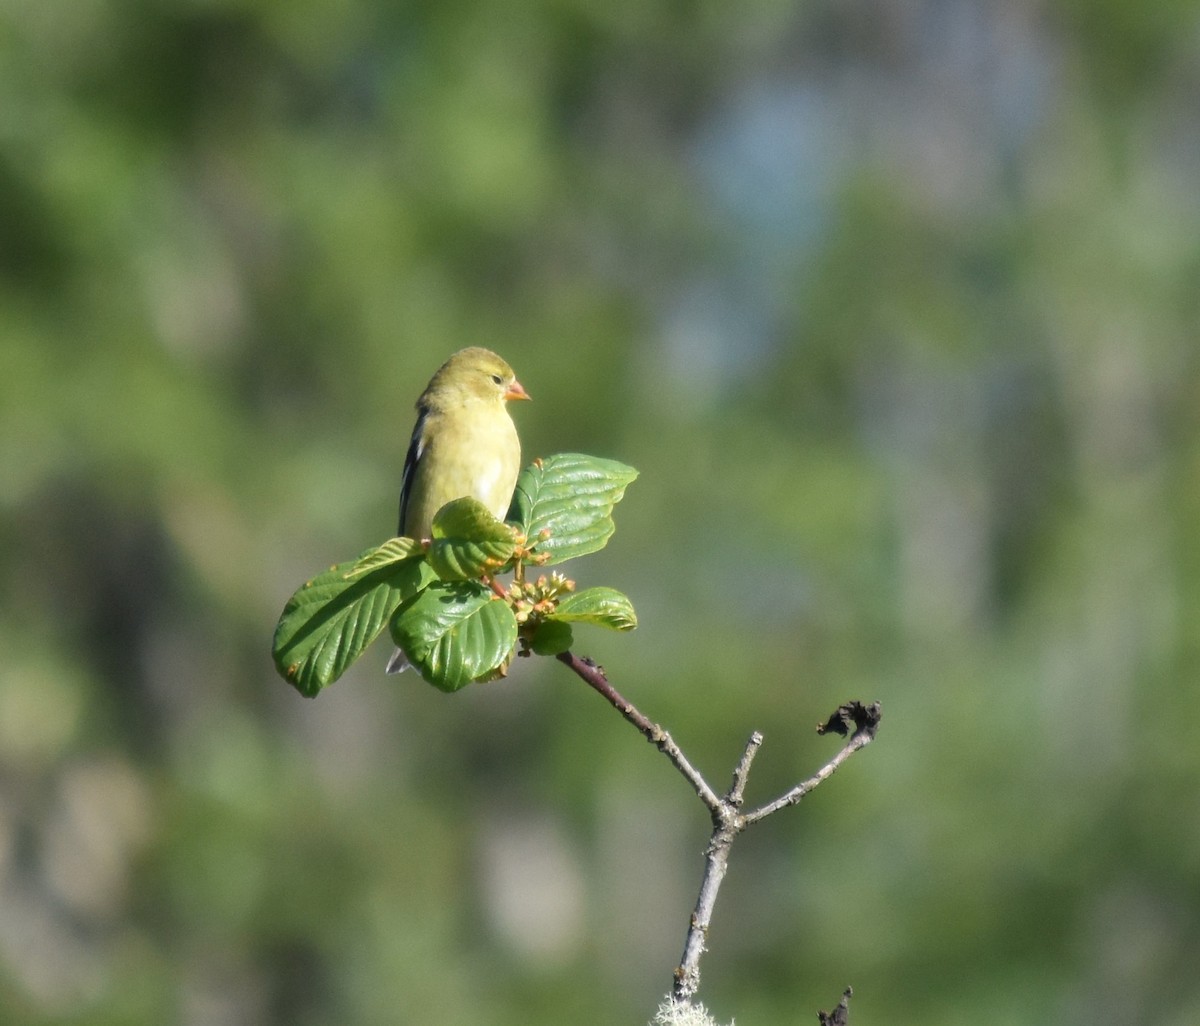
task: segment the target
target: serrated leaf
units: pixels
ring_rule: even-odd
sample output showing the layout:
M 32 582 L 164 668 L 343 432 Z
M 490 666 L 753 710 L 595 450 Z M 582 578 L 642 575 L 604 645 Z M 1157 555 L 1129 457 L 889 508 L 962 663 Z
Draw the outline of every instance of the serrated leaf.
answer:
M 473 580 L 487 573 L 496 573 L 511 559 L 516 545 L 515 529 L 499 520 L 477 499 L 466 497 L 451 501 L 441 508 L 432 521 L 433 540 L 428 554 L 430 562 L 443 580 Z
M 364 553 L 353 565 L 350 571 L 344 575 L 347 579 L 420 556 L 423 552 L 421 545 L 417 540 L 405 537 L 396 537 Z
M 573 643 L 573 633 L 569 624 L 550 620 L 542 620 L 528 639 L 529 647 L 535 654 L 543 656 L 554 656 L 569 650 Z
M 514 614 L 506 603 L 495 598 L 489 589 L 475 581 L 439 582 L 431 585 L 400 608 L 392 618 L 391 635 L 426 682 L 445 691 L 456 691 L 467 684 L 487 677 L 505 662 L 516 644 L 518 628 Z
M 335 681 L 378 635 L 399 606 L 437 578 L 425 560 L 407 559 L 350 579 L 356 565 L 376 550 L 369 550 L 358 560 L 337 565 L 306 583 L 291 598 L 283 610 L 274 635 L 272 652 L 277 671 L 303 694 L 310 698 Z
M 637 617 L 631 601 L 622 593 L 609 587 L 593 587 L 566 596 L 560 600 L 555 610 L 546 617 L 548 621 L 589 623 L 621 631 L 633 630 L 637 625 Z
M 613 507 L 623 497 L 625 489 L 639 474 L 635 469 L 619 462 L 581 454 L 567 453 L 548 457 L 527 467 L 518 479 L 508 519 L 517 523 L 537 553 L 548 556 L 545 566 L 600 550 L 615 530 L 611 515 Z

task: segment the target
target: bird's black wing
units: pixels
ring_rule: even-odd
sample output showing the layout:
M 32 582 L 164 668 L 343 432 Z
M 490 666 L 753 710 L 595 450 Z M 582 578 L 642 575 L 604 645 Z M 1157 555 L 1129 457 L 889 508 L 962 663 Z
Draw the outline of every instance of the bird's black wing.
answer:
M 424 430 L 429 411 L 428 406 L 418 405 L 418 418 L 412 434 L 403 469 L 399 509 L 398 535 L 404 535 L 409 501 L 417 467 L 425 447 Z

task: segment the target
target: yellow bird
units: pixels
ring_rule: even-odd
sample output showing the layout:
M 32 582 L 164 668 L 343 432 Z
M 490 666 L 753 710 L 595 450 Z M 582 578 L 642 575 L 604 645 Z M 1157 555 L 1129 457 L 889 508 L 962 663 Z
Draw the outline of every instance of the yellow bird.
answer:
M 439 368 L 416 403 L 418 414 L 404 466 L 398 534 L 420 540 L 430 538 L 432 518 L 444 504 L 461 497 L 477 498 L 499 519 L 508 511 L 520 467 L 520 442 L 506 402 L 531 399 L 509 366 L 499 355 L 478 346 L 456 352 Z M 399 672 L 407 663 L 399 649 L 388 662 L 388 673 Z

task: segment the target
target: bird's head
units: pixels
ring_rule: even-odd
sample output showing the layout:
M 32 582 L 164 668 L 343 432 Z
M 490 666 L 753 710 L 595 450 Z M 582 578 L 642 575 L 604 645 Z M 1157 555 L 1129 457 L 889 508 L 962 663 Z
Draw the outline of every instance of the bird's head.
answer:
M 527 400 L 531 398 L 517 379 L 510 365 L 494 352 L 480 347 L 470 347 L 453 354 L 434 375 L 423 398 L 460 403 L 474 401 L 502 403 L 507 400 Z

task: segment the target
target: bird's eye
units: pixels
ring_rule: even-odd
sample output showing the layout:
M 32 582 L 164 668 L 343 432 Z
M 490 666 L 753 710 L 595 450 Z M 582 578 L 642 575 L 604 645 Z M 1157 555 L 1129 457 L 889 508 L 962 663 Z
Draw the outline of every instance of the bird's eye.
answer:
M 503 380 L 501 376 L 496 374 L 491 375 L 491 380 L 498 386 L 502 384 Z

